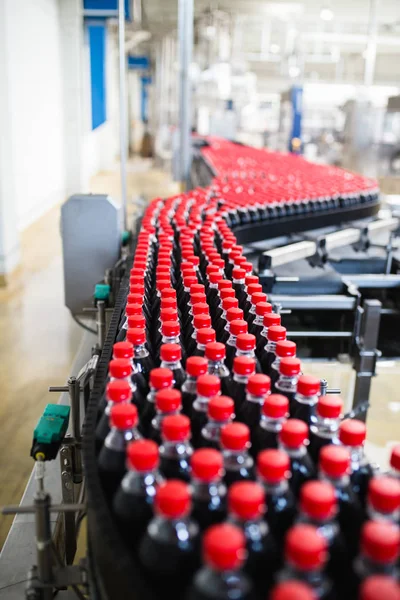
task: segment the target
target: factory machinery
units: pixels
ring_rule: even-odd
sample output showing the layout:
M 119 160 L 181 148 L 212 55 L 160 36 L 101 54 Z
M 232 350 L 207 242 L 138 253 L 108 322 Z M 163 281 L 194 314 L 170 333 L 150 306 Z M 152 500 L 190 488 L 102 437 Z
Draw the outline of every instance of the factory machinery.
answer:
M 282 393 L 281 378 L 290 380 L 292 387 L 285 392 L 293 408 L 299 371 L 307 374 L 307 359 L 349 357 L 356 372 L 353 406 L 346 416 L 339 405 L 338 426 L 354 416 L 359 427 L 366 418 L 370 386 L 378 357 L 399 357 L 398 327 L 399 311 L 398 219 L 381 205 L 376 182 L 334 167 L 311 164 L 299 157 L 258 150 L 211 137 L 205 140 L 195 139 L 190 191 L 175 197 L 150 201 L 120 245 L 111 234 L 109 254 L 97 252 L 114 226 L 109 200 L 96 197 L 96 212 L 110 211 L 89 240 L 82 208 L 89 206 L 94 197 L 74 197 L 63 209 L 63 238 L 67 304 L 77 319 L 87 298 L 87 286 L 96 284 L 93 304 L 84 311 L 95 313 L 97 339 L 93 340 L 91 355 L 76 377 L 70 377 L 66 386 L 52 389 L 69 393 L 69 405 L 49 405 L 35 430 L 31 454 L 36 462 L 36 489 L 32 506 L 7 507 L 3 513 L 35 513 L 37 559 L 29 572 L 25 595 L 32 600 L 79 596 L 97 599 L 159 598 L 164 557 L 158 556 L 156 575 L 143 562 L 137 540 L 127 538 L 113 502 L 110 472 L 105 468 L 99 429 L 106 402 L 111 400 L 110 379 L 118 378 L 109 362 L 127 356 L 135 344 L 147 348 L 153 368 L 172 366 L 181 360 L 188 370 L 192 354 L 216 359 L 222 341 L 228 351 L 235 351 L 235 332 L 243 345 L 244 362 L 227 356 L 230 372 L 222 392 L 231 391 L 237 414 L 239 389 L 231 387 L 241 363 L 257 364 L 263 373 L 271 375 L 271 355 L 265 360 L 264 344 L 287 339 L 287 358 L 281 358 L 273 391 Z M 149 382 L 145 368 L 140 376 L 128 370 L 119 377 L 132 379 L 141 431 L 148 438 L 151 419 L 145 426 L 142 401 L 146 404 Z M 62 501 L 56 503 L 46 486 L 44 467 L 58 456 L 61 464 Z M 87 556 L 74 563 L 81 521 L 87 517 Z M 312 393 L 316 399 L 333 398 L 340 402 L 326 380 L 320 380 Z M 76 266 L 81 244 L 86 245 L 89 264 Z M 238 421 L 248 425 L 252 441 L 256 424 L 236 415 Z M 186 594 L 177 584 L 175 589 L 163 588 L 179 599 Z M 183 406 L 191 420 L 193 443 L 196 449 L 193 414 Z M 263 375 L 256 375 L 265 386 L 264 395 L 271 390 Z M 154 409 L 155 385 L 149 377 Z M 77 231 L 76 208 L 82 217 Z M 305 375 L 305 383 L 316 385 Z M 110 227 L 103 231 L 106 218 Z

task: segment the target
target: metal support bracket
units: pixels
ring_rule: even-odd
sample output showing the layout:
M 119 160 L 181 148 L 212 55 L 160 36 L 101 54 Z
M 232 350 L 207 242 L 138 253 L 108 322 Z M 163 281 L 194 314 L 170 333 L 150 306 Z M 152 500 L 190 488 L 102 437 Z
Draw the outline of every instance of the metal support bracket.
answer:
M 104 344 L 107 331 L 107 326 L 106 315 L 114 310 L 113 308 L 107 308 L 104 300 L 98 300 L 95 307 L 89 307 L 83 308 L 83 312 L 88 313 L 94 313 L 96 316 L 96 324 L 97 328 L 98 344 L 101 349 Z

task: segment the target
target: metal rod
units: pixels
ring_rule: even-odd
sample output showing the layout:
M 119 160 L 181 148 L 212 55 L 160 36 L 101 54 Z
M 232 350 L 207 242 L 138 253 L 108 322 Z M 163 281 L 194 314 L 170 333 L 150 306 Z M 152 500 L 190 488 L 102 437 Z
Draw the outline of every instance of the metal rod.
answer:
M 123 214 L 123 227 L 127 231 L 127 184 L 126 180 L 127 174 L 127 170 L 126 166 L 127 160 L 127 151 L 126 142 L 127 126 L 126 103 L 126 67 L 125 44 L 125 4 L 124 0 L 118 0 L 118 31 L 119 53 L 119 95 L 120 129 L 120 166 L 121 188 L 121 199 Z
M 37 563 L 38 571 L 38 577 L 41 583 L 47 584 L 51 584 L 53 580 L 51 553 L 51 547 L 52 541 L 50 519 L 50 496 L 47 494 L 37 494 L 34 500 L 36 509 L 35 514 Z M 42 589 L 42 596 L 43 600 L 50 600 L 53 596 L 53 592 L 51 587 Z
M 189 182 L 191 159 L 191 87 L 189 75 L 189 70 L 192 59 L 193 35 L 193 0 L 178 0 L 178 27 L 179 49 L 179 177 L 182 187 L 185 188 Z
M 72 423 L 72 428 L 73 436 L 77 442 L 81 439 L 80 428 L 80 386 L 75 376 L 71 376 L 68 380 L 68 385 L 70 400 Z

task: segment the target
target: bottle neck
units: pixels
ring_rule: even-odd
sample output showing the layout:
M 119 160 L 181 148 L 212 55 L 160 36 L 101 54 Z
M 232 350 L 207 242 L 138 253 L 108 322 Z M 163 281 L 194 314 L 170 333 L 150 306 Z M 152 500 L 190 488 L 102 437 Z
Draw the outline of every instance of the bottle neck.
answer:
M 236 349 L 237 337 L 231 333 L 230 334 L 227 343 L 227 345 L 232 346 Z M 228 322 L 227 326 L 228 325 L 229 330 L 230 330 L 230 326 Z
M 176 361 L 161 361 L 161 368 L 166 368 L 172 371 L 182 369 L 182 365 L 180 360 Z
M 136 439 L 140 439 L 141 437 L 136 428 L 126 429 L 128 430 L 122 430 L 115 427 L 112 427 L 105 440 L 105 445 L 107 448 L 116 452 L 124 452 L 128 443 Z
M 253 324 L 259 326 L 263 326 L 263 317 L 262 315 L 258 315 L 255 313 L 256 314 L 255 318 L 253 322 Z
M 129 404 L 130 402 L 129 400 L 125 400 L 119 403 L 116 403 L 112 401 L 108 400 L 107 403 L 105 410 L 105 412 L 108 416 L 111 414 L 111 410 L 114 405 L 121 404 Z
M 266 430 L 266 431 L 270 431 L 275 433 L 279 433 L 281 431 L 283 423 L 286 421 L 286 417 L 280 418 L 275 418 L 269 417 L 263 414 L 262 413 L 260 420 L 260 427 Z
M 236 352 L 236 356 L 238 357 L 241 356 L 250 358 L 254 359 L 255 357 L 255 351 L 253 350 L 246 350 L 248 351 L 241 350 L 237 348 Z
M 276 351 L 276 342 L 268 340 L 268 338 L 266 334 L 267 339 L 267 343 L 265 347 L 265 349 L 266 351 L 275 355 Z
M 208 406 L 210 399 L 209 397 L 205 397 L 198 394 L 193 404 L 193 407 L 196 411 L 201 412 L 207 413 L 208 411 Z
M 140 490 L 146 491 L 146 495 L 150 496 L 154 498 L 156 494 L 156 486 L 162 482 L 163 480 L 158 471 L 156 470 L 142 471 L 138 471 L 132 468 L 131 467 L 124 477 L 121 483 L 122 489 L 127 493 L 136 493 Z
M 220 438 L 221 429 L 226 425 L 232 421 L 232 418 L 222 421 L 217 421 L 213 419 L 209 418 L 207 423 L 202 430 L 202 434 L 205 439 L 215 442 L 219 442 Z
M 279 447 L 283 450 L 292 458 L 299 458 L 303 457 L 307 454 L 307 450 L 305 445 L 303 444 L 297 447 L 290 447 L 281 443 L 280 442 Z
M 226 493 L 226 489 L 221 480 L 221 478 L 218 478 L 210 482 L 206 482 L 197 478 L 194 475 L 192 478 L 192 492 L 193 498 L 202 499 L 213 497 L 224 496 Z
M 313 434 L 321 437 L 325 437 L 330 438 L 336 435 L 339 429 L 341 419 L 328 419 L 317 416 L 314 422 L 311 426 L 310 429 Z
M 191 376 L 192 375 L 187 375 L 186 379 L 181 390 L 192 394 L 196 394 L 197 382 L 197 377 Z
M 162 344 L 179 344 L 180 346 L 180 339 L 179 335 L 177 336 L 169 337 L 162 335 Z
M 149 352 L 147 349 L 145 344 L 140 344 L 142 345 L 135 345 L 134 348 L 134 357 L 137 358 L 144 358 L 149 356 Z
M 233 375 L 233 379 L 236 383 L 241 384 L 245 386 L 247 386 L 249 376 L 245 375 L 240 375 L 234 372 Z
M 277 382 L 276 387 L 285 394 L 286 393 L 295 393 L 296 391 L 299 376 L 288 376 L 280 374 Z
M 263 406 L 265 400 L 265 396 L 261 396 L 250 394 L 252 393 L 247 392 L 246 397 L 246 401 L 248 402 L 262 406 Z
M 335 488 L 340 489 L 348 486 L 350 482 L 350 478 L 349 475 L 345 475 L 341 477 L 335 478 L 333 478 L 329 476 L 322 471 L 320 471 L 319 476 L 320 480 L 327 481 L 332 484 Z
M 353 472 L 358 470 L 362 466 L 369 463 L 365 454 L 364 448 L 363 444 L 358 446 L 346 446 L 350 453 L 351 465 L 351 471 Z
M 288 492 L 289 486 L 287 479 L 283 479 L 277 482 L 269 482 L 261 477 L 260 476 L 259 482 L 263 486 L 265 491 L 267 495 L 275 496 L 279 496 L 283 495 Z
M 367 507 L 367 512 L 370 520 L 375 520 L 389 522 L 394 523 L 392 524 L 398 525 L 400 518 L 400 509 L 390 512 L 383 512 L 379 511 L 373 507 L 371 503 L 368 500 Z
M 188 439 L 177 442 L 170 441 L 164 440 L 160 448 L 160 456 L 168 458 L 184 458 L 189 457 L 193 454 L 193 449 Z
M 318 401 L 318 395 L 310 395 L 312 396 L 303 395 L 298 392 L 297 392 L 295 396 L 295 399 L 298 403 L 312 407 L 316 405 Z

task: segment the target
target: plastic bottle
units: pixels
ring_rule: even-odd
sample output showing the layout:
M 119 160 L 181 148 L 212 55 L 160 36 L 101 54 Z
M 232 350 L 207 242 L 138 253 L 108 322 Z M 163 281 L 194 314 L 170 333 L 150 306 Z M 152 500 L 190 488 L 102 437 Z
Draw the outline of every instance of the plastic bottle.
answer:
M 316 478 L 316 470 L 312 461 L 307 451 L 308 437 L 308 427 L 304 422 L 297 419 L 288 419 L 282 426 L 279 436 L 279 446 L 290 456 L 291 472 L 290 487 L 297 498 L 301 487 L 306 481 Z
M 343 409 L 343 400 L 338 396 L 330 395 L 328 396 L 321 396 L 318 400 L 316 408 L 316 416 L 315 420 L 310 427 L 310 442 L 308 451 L 315 464 L 318 464 L 320 450 L 324 446 L 331 444 L 339 444 L 338 436 L 339 428 L 341 422 Z
M 246 391 L 249 379 L 251 376 L 255 375 L 256 365 L 254 358 L 239 356 L 241 357 L 235 357 L 233 365 L 233 376 L 225 388 L 229 396 L 235 400 L 235 410 L 239 416 L 243 404 L 246 399 Z
M 231 397 L 241 397 L 238 401 L 238 407 L 236 411 L 237 419 L 247 424 L 252 432 L 259 424 L 263 405 L 270 392 L 270 388 L 271 382 L 268 376 L 261 374 L 253 374 L 248 377 L 244 398 L 243 399 L 242 391 L 239 387 L 238 393 L 235 388 L 233 391 L 234 395 Z M 235 372 L 234 374 L 234 382 L 235 380 Z
M 110 421 L 111 429 L 106 438 L 103 446 L 99 454 L 98 463 L 100 477 L 106 498 L 110 503 L 126 471 L 126 450 L 128 443 L 141 438 L 141 436 L 137 429 L 138 419 L 138 415 L 136 405 L 121 403 L 112 407 L 110 413 Z
M 296 344 L 289 340 L 282 340 L 277 343 L 275 349 L 275 359 L 271 366 L 270 374 L 271 382 L 271 389 L 274 394 L 276 392 L 275 385 L 279 377 L 279 368 L 280 362 L 282 358 L 291 357 L 296 357 Z
M 371 478 L 369 482 L 367 498 L 367 514 L 370 519 L 387 521 L 394 524 L 399 524 L 400 520 L 400 482 L 390 476 L 378 475 Z
M 297 524 L 291 528 L 287 535 L 285 542 L 285 566 L 278 576 L 280 580 L 296 580 L 301 581 L 307 584 L 313 589 L 315 596 L 318 600 L 329 600 L 332 596 L 332 584 L 325 574 L 325 568 L 328 557 L 327 541 L 318 531 L 316 528 L 308 524 Z
M 215 343 L 210 343 L 206 345 L 205 353 L 205 357 L 208 361 L 208 373 L 219 378 L 222 391 L 225 393 L 229 390 L 229 386 L 231 378 L 230 372 L 225 363 L 226 352 L 225 345 L 216 341 Z
M 146 336 L 144 328 L 130 328 L 127 332 L 127 339 L 133 346 L 133 355 L 132 359 L 134 366 L 134 372 L 133 377 L 143 398 L 148 391 L 148 381 L 150 372 L 155 366 L 149 351 L 146 340 Z
M 248 327 L 247 322 L 242 319 L 235 319 L 229 322 L 229 337 L 226 343 L 226 364 L 230 370 L 232 370 L 234 359 L 237 354 L 237 337 L 241 334 L 247 334 Z
M 177 415 L 166 416 L 161 423 L 161 431 L 162 443 L 160 447 L 160 471 L 166 479 L 178 479 L 189 482 L 191 473 L 190 462 L 193 450 L 189 440 L 190 436 L 190 420 L 186 416 L 177 414 Z
M 221 343 L 227 344 L 231 334 L 230 329 L 230 323 L 236 320 L 243 321 L 244 317 L 243 309 L 239 308 L 233 307 L 227 309 L 225 317 L 226 323 L 223 330 L 217 330 L 217 340 L 223 342 Z M 235 349 L 233 346 L 232 353 L 232 357 L 233 359 Z M 223 325 L 223 321 L 221 319 L 221 325 Z
M 257 458 L 257 476 L 258 480 L 263 486 L 266 494 L 267 514 L 267 521 L 278 543 L 282 545 L 285 534 L 293 524 L 297 513 L 296 506 L 296 500 L 289 486 L 288 479 L 290 476 L 290 460 L 288 455 L 280 449 L 269 449 L 260 452 Z
M 254 321 L 256 317 L 256 305 L 261 302 L 267 302 L 268 299 L 267 294 L 263 293 L 262 290 L 253 291 L 255 286 L 252 286 L 252 292 L 250 298 L 250 306 L 248 306 L 249 302 L 247 299 L 246 303 L 245 314 L 246 312 L 249 328 L 252 333 L 252 328 Z
M 290 407 L 290 411 L 291 417 L 302 420 L 309 426 L 316 420 L 316 407 L 320 393 L 320 380 L 314 376 L 306 375 L 301 375 L 298 379 L 296 393 Z
M 382 575 L 398 578 L 397 563 L 399 557 L 400 539 L 400 532 L 399 527 L 387 522 L 381 521 L 367 521 L 362 527 L 359 553 L 354 562 L 354 578 L 352 587 L 349 586 L 349 598 L 356 597 L 357 591 L 361 583 L 371 576 Z M 382 600 L 387 598 L 381 595 Z
M 258 360 L 255 353 L 256 339 L 254 335 L 249 333 L 242 333 L 237 336 L 236 341 L 236 352 L 235 357 L 243 356 L 245 357 L 252 358 L 256 363 L 256 372 L 261 374 L 261 368 Z
M 255 458 L 260 451 L 271 448 L 278 448 L 279 434 L 283 424 L 286 420 L 289 414 L 289 401 L 285 396 L 277 394 L 271 394 L 266 396 L 262 407 L 260 420 L 258 424 L 252 431 L 252 438 L 251 455 Z
M 292 406 L 297 390 L 297 385 L 301 372 L 301 363 L 299 359 L 294 357 L 289 357 L 287 358 L 282 358 L 279 367 L 279 377 L 275 387 L 277 392 L 286 396 L 289 401 L 290 411 L 292 415 Z
M 186 375 L 181 363 L 182 355 L 182 349 L 180 344 L 170 343 L 172 344 L 163 344 L 160 349 L 161 364 L 161 368 L 165 368 L 171 370 L 173 374 L 173 387 L 180 390 L 186 378 Z
M 224 471 L 225 469 L 224 481 L 228 487 L 235 482 L 245 480 L 251 480 L 255 478 L 254 469 L 254 462 L 248 452 L 250 445 L 250 432 L 248 427 L 241 423 L 236 422 L 225 425 L 221 431 L 221 445 L 224 462 Z
M 264 315 L 268 313 L 272 313 L 272 305 L 267 302 L 258 302 L 255 306 L 255 310 L 254 319 L 251 326 L 250 331 L 256 338 L 256 353 L 260 344 L 261 349 L 266 343 L 266 338 L 261 335 L 264 328 Z
M 200 562 L 199 535 L 199 529 L 197 524 L 190 516 L 191 502 L 189 486 L 182 481 L 170 480 L 158 487 L 155 500 L 155 515 L 148 526 L 139 548 L 139 559 L 158 597 L 162 597 L 168 589 L 174 589 L 175 597 L 181 597 L 187 585 Z
M 239 527 L 244 532 L 246 540 L 247 558 L 245 565 L 245 569 L 251 577 L 259 593 L 265 596 L 272 584 L 274 573 L 279 565 L 279 557 L 277 545 L 264 518 L 266 508 L 265 503 L 265 492 L 262 486 L 255 482 L 243 482 L 234 483 L 228 491 L 228 521 Z
M 157 487 L 164 481 L 158 470 L 159 462 L 159 451 L 156 443 L 150 440 L 137 440 L 127 445 L 127 461 L 128 471 L 123 478 L 113 501 L 113 510 L 118 521 L 125 540 L 129 546 L 136 545 L 146 529 L 153 515 L 153 504 Z
M 178 344 L 181 348 L 181 359 L 184 364 L 186 361 L 186 353 L 185 353 L 180 334 L 181 333 L 180 328 L 179 321 L 166 321 L 162 323 L 161 330 L 162 337 L 160 342 L 157 347 L 157 352 L 161 351 L 160 350 L 160 346 L 163 345 Z
M 261 367 L 266 374 L 269 374 L 270 367 L 275 359 L 275 357 L 272 353 L 267 359 L 266 349 L 268 342 L 268 331 L 270 327 L 281 326 L 281 315 L 271 312 L 266 312 L 263 316 L 263 327 L 260 334 L 259 338 L 257 342 L 256 350 L 256 354 L 259 360 Z M 273 348 L 271 345 L 271 350 L 275 353 L 275 345 Z M 286 335 L 281 338 L 286 340 Z
M 110 419 L 111 408 L 115 405 L 121 403 L 129 403 L 132 399 L 132 388 L 130 382 L 123 379 L 119 380 L 115 379 L 109 382 L 106 387 L 106 395 L 107 405 L 97 424 L 95 435 L 97 452 L 100 450 L 110 430 L 109 417 Z
M 219 299 L 215 311 L 214 316 L 215 322 L 214 326 L 217 331 L 217 326 L 221 318 L 224 314 L 225 310 L 223 306 L 224 301 L 228 299 L 234 299 L 237 301 L 232 304 L 235 306 L 239 306 L 235 295 L 235 291 L 233 290 L 231 282 L 227 280 L 223 280 L 218 283 L 219 291 Z
M 180 413 L 182 406 L 181 394 L 179 390 L 173 389 L 162 389 L 156 393 L 155 400 L 156 414 L 152 420 L 147 437 L 154 440 L 159 444 L 161 443 L 161 435 L 162 423 L 165 417 L 172 415 L 176 415 Z
M 208 343 L 212 343 L 216 341 L 216 334 L 213 328 L 204 327 L 197 330 L 196 339 L 196 347 L 194 351 L 192 356 L 199 356 L 204 357 L 205 353 L 205 348 Z
M 221 304 L 222 308 L 222 313 L 217 324 L 215 326 L 217 340 L 225 343 L 229 337 L 228 328 L 228 311 L 232 308 L 242 312 L 234 312 L 231 321 L 236 317 L 241 319 L 243 316 L 243 312 L 239 307 L 237 298 L 229 296 L 229 297 L 223 299 Z
M 234 416 L 234 403 L 231 397 L 219 395 L 210 398 L 208 405 L 207 416 L 207 422 L 201 430 L 201 446 L 212 447 L 216 449 L 220 448 L 221 429 L 233 420 Z
M 345 593 L 346 583 L 351 574 L 350 561 L 339 525 L 336 519 L 338 509 L 335 489 L 329 482 L 317 481 L 311 481 L 304 484 L 300 490 L 299 511 L 298 522 L 310 524 L 317 528 L 318 532 L 325 538 L 328 544 L 329 554 L 327 571 L 337 590 L 338 597 Z
M 216 375 L 200 375 L 197 380 L 197 395 L 192 407 L 191 423 L 192 433 L 192 443 L 195 448 L 199 447 L 202 440 L 201 435 L 201 431 L 207 422 L 208 405 L 211 398 L 219 394 L 221 389 L 221 383 L 219 379 Z
M 350 482 L 350 453 L 345 447 L 330 445 L 322 448 L 320 453 L 319 466 L 319 478 L 324 481 L 328 481 L 335 487 L 339 510 L 338 516 L 338 520 L 350 554 L 353 557 L 357 548 L 357 542 L 363 517 L 362 509 L 358 499 L 352 489 Z
M 392 448 L 390 460 L 390 465 L 391 469 L 390 472 L 391 476 L 392 476 L 400 480 L 400 444 L 397 444 Z
M 347 419 L 341 422 L 339 429 L 339 441 L 350 451 L 351 465 L 351 472 L 350 479 L 353 490 L 358 497 L 363 508 L 365 509 L 367 492 L 370 479 L 373 475 L 373 469 L 364 453 L 364 445 L 366 437 L 366 426 L 362 421 L 354 419 Z
M 246 295 L 245 284 L 246 270 L 240 267 L 234 267 L 232 270 L 232 281 L 233 289 L 235 290 L 236 296 L 239 302 L 239 306 L 243 309 L 245 307 L 246 299 L 247 293 Z
M 140 404 L 142 404 L 147 393 L 148 385 L 147 378 L 146 374 L 144 377 L 140 372 L 134 360 L 134 354 L 135 356 L 133 345 L 130 341 L 122 341 L 122 342 L 118 342 L 113 345 L 113 359 L 127 359 L 131 361 L 133 370 L 132 373 L 132 380 L 137 389 L 137 393 L 139 394 L 138 398 L 140 398 Z
M 186 367 L 186 379 L 181 388 L 182 398 L 182 412 L 191 418 L 192 406 L 197 394 L 197 381 L 198 377 L 207 373 L 208 369 L 208 360 L 199 356 L 192 356 L 187 358 Z
M 276 345 L 277 343 L 286 339 L 286 327 L 282 327 L 281 325 L 271 325 L 277 321 L 274 313 L 267 313 L 264 317 L 264 323 L 271 323 L 265 329 L 267 342 L 259 355 L 260 362 L 263 373 L 269 375 L 271 371 L 271 368 L 276 358 Z M 265 336 L 262 331 L 262 336 Z
M 397 580 L 393 577 L 386 575 L 373 575 L 366 578 L 361 584 L 359 592 L 359 600 L 400 600 L 400 586 Z
M 196 349 L 197 345 L 197 333 L 199 329 L 211 328 L 211 318 L 209 314 L 203 314 L 198 314 L 194 316 L 193 323 L 194 324 L 193 333 L 190 341 L 187 347 L 189 353 L 191 356 Z
M 246 542 L 243 532 L 232 524 L 227 523 L 211 527 L 203 537 L 203 556 L 204 566 L 195 576 L 187 600 L 254 600 L 252 582 L 242 571 L 242 567 L 245 561 L 246 553 Z
M 152 419 L 156 416 L 155 398 L 158 391 L 165 389 L 172 388 L 173 382 L 173 373 L 169 369 L 161 368 L 151 370 L 149 379 L 150 387 L 149 395 L 147 395 L 143 410 L 140 416 L 140 429 L 145 437 L 148 433 Z
M 222 482 L 223 470 L 223 458 L 220 452 L 211 448 L 205 448 L 194 451 L 191 462 L 192 474 L 192 490 L 193 508 L 192 515 L 203 531 L 211 525 L 222 522 L 226 516 L 226 485 Z

